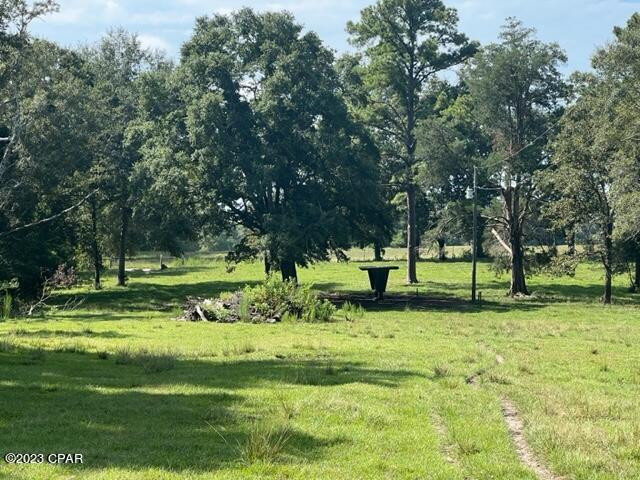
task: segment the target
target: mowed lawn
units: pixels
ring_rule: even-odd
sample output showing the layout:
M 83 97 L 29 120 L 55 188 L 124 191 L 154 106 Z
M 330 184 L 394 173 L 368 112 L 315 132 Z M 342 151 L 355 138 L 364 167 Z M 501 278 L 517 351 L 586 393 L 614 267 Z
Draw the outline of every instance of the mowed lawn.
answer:
M 532 299 L 514 301 L 505 297 L 507 278 L 496 278 L 483 263 L 478 270 L 483 303 L 478 308 L 467 305 L 470 264 L 460 261 L 419 263 L 420 286 L 404 286 L 404 265 L 391 275 L 389 292 L 418 294 L 448 300 L 420 305 L 388 304 L 367 311 L 363 317 L 324 324 L 229 325 L 181 322 L 174 320 L 186 295 L 211 296 L 262 280 L 261 264 L 242 264 L 229 274 L 224 262 L 203 258 L 171 263 L 167 272 L 132 273 L 128 289 L 116 288 L 110 278 L 105 290 L 95 292 L 84 286 L 70 293 L 87 299 L 78 310 L 50 312 L 43 318 L 0 323 L 0 444 L 4 453 L 83 453 L 83 465 L 0 465 L 0 479 L 205 479 L 216 478 L 389 479 L 536 479 L 536 474 L 521 462 L 500 407 L 506 399 L 516 406 L 524 424 L 524 435 L 532 451 L 556 476 L 568 479 L 640 479 L 640 297 L 626 294 L 627 277 L 617 277 L 614 292 L 617 304 L 609 308 L 600 305 L 601 275 L 597 265 L 581 267 L 574 278 L 531 277 Z M 348 264 L 326 263 L 299 271 L 301 282 L 324 291 L 368 291 L 368 280 L 356 261 Z

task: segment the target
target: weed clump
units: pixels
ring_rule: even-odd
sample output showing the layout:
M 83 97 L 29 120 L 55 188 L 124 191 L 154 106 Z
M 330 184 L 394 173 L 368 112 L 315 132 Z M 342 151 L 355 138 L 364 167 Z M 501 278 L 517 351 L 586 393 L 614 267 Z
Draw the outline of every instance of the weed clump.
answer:
M 437 379 L 449 377 L 451 374 L 451 369 L 446 365 L 437 365 L 433 367 L 433 377 Z
M 229 356 L 235 356 L 253 353 L 257 350 L 253 343 L 248 341 L 242 342 L 244 343 L 233 345 L 227 345 L 222 348 L 222 355 L 226 357 Z
M 2 303 L 0 306 L 0 321 L 4 321 L 8 320 L 11 316 L 12 311 L 13 307 L 13 298 L 11 294 L 6 290 L 2 299 Z
M 243 462 L 248 465 L 253 464 L 258 462 L 271 463 L 277 460 L 284 450 L 291 438 L 292 430 L 288 422 L 254 422 L 251 427 L 245 442 L 240 447 L 240 456 Z
M 347 301 L 341 306 L 340 312 L 344 318 L 348 322 L 353 322 L 364 317 L 365 312 L 364 308 L 360 305 L 356 304 L 352 304 L 351 302 Z

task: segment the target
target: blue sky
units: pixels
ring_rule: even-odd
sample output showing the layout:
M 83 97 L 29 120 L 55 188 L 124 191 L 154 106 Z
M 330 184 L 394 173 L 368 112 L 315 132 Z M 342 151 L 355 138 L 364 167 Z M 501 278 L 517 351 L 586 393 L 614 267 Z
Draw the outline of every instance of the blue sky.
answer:
M 346 21 L 357 19 L 360 10 L 374 0 L 247 0 L 239 2 L 230 0 L 60 0 L 60 12 L 37 21 L 32 28 L 34 33 L 68 46 L 95 41 L 110 27 L 121 26 L 138 34 L 144 45 L 165 50 L 172 56 L 177 57 L 180 45 L 189 37 L 196 17 L 214 13 L 227 13 L 244 5 L 260 10 L 290 10 L 306 28 L 317 31 L 327 45 L 339 52 L 349 49 L 345 27 Z M 595 47 L 602 45 L 611 39 L 613 26 L 623 25 L 632 13 L 640 9 L 640 0 L 444 0 L 459 11 L 461 30 L 473 39 L 486 43 L 496 40 L 500 26 L 506 17 L 515 16 L 537 29 L 542 40 L 559 42 L 569 55 L 568 70 L 589 68 L 589 59 Z

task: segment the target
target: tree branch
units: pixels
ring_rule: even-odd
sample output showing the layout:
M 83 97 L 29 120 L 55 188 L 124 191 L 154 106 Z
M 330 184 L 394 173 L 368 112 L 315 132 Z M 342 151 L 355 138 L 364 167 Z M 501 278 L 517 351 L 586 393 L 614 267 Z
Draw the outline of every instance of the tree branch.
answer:
M 498 241 L 503 248 L 512 256 L 513 254 L 512 250 L 495 229 L 491 229 L 491 232 Z

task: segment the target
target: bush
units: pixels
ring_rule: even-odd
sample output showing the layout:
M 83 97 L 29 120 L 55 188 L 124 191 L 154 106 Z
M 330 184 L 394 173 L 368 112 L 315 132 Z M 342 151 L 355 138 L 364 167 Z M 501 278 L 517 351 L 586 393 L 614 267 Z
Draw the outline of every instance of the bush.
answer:
M 257 314 L 264 319 L 273 319 L 280 321 L 284 315 L 294 316 L 303 321 L 310 322 L 329 322 L 335 313 L 335 308 L 328 300 L 320 300 L 317 294 L 311 290 L 310 286 L 299 286 L 295 283 L 290 281 L 284 282 L 270 276 L 263 284 L 253 288 L 245 289 L 244 295 L 248 295 Z
M 77 275 L 73 266 L 68 266 L 65 264 L 63 264 L 58 266 L 58 267 L 49 280 L 51 287 L 57 289 L 68 289 L 72 287 L 77 283 L 78 279 Z

